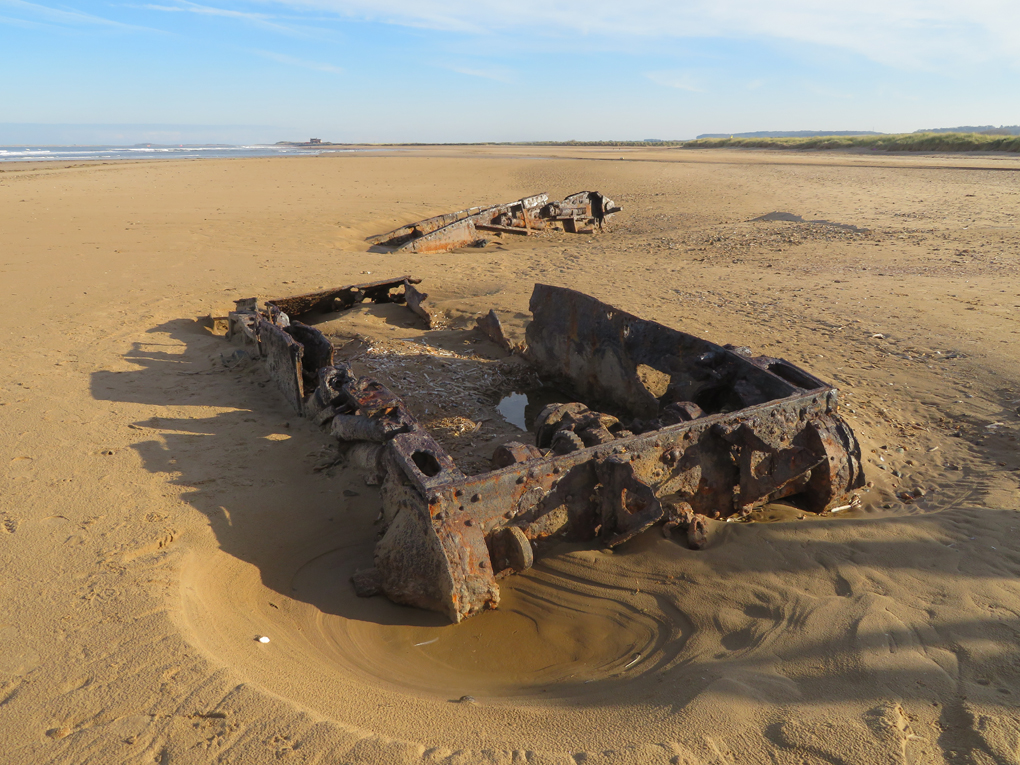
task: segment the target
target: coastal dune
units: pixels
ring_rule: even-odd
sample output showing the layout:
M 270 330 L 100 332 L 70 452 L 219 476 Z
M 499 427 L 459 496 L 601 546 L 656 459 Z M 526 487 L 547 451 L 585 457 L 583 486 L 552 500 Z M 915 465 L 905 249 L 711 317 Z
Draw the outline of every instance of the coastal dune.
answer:
M 1020 670 L 1014 649 L 1020 629 L 1020 383 L 1016 361 L 1020 322 L 1020 160 L 1010 157 L 888 156 L 832 153 L 463 147 L 262 159 L 2 165 L 0 175 L 0 274 L 6 309 L 0 344 L 0 565 L 5 583 L 0 625 L 0 762 L 21 763 L 681 763 L 1006 763 L 1020 760 Z M 271 298 L 404 274 L 417 277 L 455 336 L 496 357 L 469 329 L 474 317 L 494 308 L 512 334 L 522 335 L 535 282 L 568 286 L 669 327 L 792 361 L 840 388 L 841 411 L 861 440 L 869 486 L 860 507 L 820 518 L 780 506 L 765 508 L 757 523 L 711 523 L 708 548 L 696 551 L 654 529 L 612 551 L 566 544 L 526 574 L 503 581 L 501 608 L 452 626 L 438 615 L 354 596 L 348 577 L 371 562 L 380 505 L 378 489 L 337 456 L 332 438 L 290 410 L 262 367 L 215 328 L 238 297 Z M 600 189 L 625 208 L 601 234 L 495 238 L 484 248 L 433 255 L 371 251 L 365 238 L 427 216 L 547 191 L 556 199 L 581 189 Z M 431 333 L 381 307 L 365 306 L 350 315 L 355 363 L 375 364 L 365 347 L 408 348 Z M 444 430 L 443 438 L 475 450 L 513 427 L 484 420 L 479 431 Z M 810 222 L 753 219 L 774 212 L 789 212 Z M 429 413 L 441 428 L 457 409 Z M 436 390 L 459 381 L 448 371 Z

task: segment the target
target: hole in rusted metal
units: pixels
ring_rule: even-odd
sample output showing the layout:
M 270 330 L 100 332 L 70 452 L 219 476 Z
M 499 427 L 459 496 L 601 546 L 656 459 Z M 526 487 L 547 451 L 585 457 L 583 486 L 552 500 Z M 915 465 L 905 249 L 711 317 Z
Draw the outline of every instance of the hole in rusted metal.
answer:
M 425 475 L 429 477 L 433 477 L 439 474 L 442 469 L 440 464 L 434 455 L 426 451 L 417 451 L 412 454 L 412 459 L 417 468 Z

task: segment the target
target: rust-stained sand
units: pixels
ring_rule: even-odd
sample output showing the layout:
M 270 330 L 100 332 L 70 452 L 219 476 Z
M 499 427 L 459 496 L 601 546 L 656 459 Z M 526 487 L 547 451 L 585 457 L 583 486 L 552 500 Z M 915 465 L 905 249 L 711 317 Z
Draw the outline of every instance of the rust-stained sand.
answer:
M 1017 761 L 1020 744 L 1020 583 L 1017 341 L 1020 334 L 1020 160 L 1000 157 L 917 157 L 720 151 L 436 149 L 388 155 L 76 165 L 5 165 L 0 176 L 0 276 L 6 300 L 0 378 L 0 563 L 5 584 L 0 619 L 0 761 L 14 763 L 477 763 L 996 763 Z M 501 608 L 453 626 L 438 615 L 355 597 L 347 577 L 370 563 L 380 499 L 351 466 L 337 464 L 331 438 L 291 412 L 259 365 L 245 360 L 200 317 L 224 314 L 236 297 L 290 294 L 406 273 L 416 274 L 450 323 L 436 335 L 383 310 L 362 309 L 341 332 L 362 336 L 347 351 L 381 378 L 421 338 L 435 337 L 436 377 L 408 397 L 434 409 L 442 438 L 470 455 L 514 428 L 494 419 L 485 379 L 468 351 L 498 356 L 485 341 L 466 346 L 456 332 L 491 307 L 520 335 L 535 281 L 574 287 L 643 317 L 710 339 L 788 359 L 841 388 L 842 411 L 862 442 L 871 488 L 861 508 L 823 519 L 775 508 L 764 515 L 775 523 L 711 525 L 709 548 L 694 552 L 653 530 L 610 553 L 571 546 L 504 584 Z M 364 238 L 443 211 L 523 196 L 538 187 L 558 196 L 578 188 L 602 188 L 626 209 L 601 236 L 550 234 L 440 255 L 370 253 Z M 867 229 L 751 219 L 776 211 Z M 459 416 L 442 397 L 444 386 L 476 408 Z

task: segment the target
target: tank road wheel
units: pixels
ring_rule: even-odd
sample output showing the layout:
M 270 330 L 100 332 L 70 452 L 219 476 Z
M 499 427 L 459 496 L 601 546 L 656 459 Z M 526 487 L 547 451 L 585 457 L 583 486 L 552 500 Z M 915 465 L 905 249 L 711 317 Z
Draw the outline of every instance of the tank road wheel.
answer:
M 848 493 L 864 484 L 860 446 L 851 428 L 838 414 L 832 414 L 815 421 L 808 426 L 810 447 L 815 454 L 823 457 L 822 463 L 813 468 L 803 494 L 809 511 L 817 513 L 824 512 L 843 502 Z

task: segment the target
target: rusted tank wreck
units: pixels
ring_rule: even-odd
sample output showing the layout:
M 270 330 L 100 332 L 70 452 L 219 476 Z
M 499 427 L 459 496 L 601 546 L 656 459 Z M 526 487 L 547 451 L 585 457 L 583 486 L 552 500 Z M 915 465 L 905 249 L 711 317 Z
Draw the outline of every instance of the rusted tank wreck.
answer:
M 601 228 L 608 219 L 623 209 L 597 191 L 581 191 L 570 195 L 561 201 L 549 201 L 546 192 L 508 203 L 485 207 L 474 207 L 426 219 L 368 239 L 369 243 L 377 246 L 421 253 L 438 253 L 485 242 L 485 233 L 528 235 L 551 228 L 558 228 L 570 233 L 592 233 L 596 227 Z
M 383 594 L 397 602 L 445 613 L 454 623 L 499 604 L 499 579 L 526 569 L 557 540 L 591 541 L 615 547 L 657 523 L 687 531 L 695 543 L 705 519 L 739 517 L 766 503 L 782 498 L 816 514 L 847 501 L 848 493 L 864 484 L 859 444 L 837 409 L 837 389 L 788 362 L 713 343 L 629 314 L 574 290 L 538 284 L 534 287 L 524 345 L 515 345 L 506 338 L 494 312 L 479 320 L 479 328 L 574 396 L 575 402 L 545 407 L 536 424 L 533 444 L 509 442 L 496 449 L 491 472 L 466 476 L 397 396 L 378 380 L 355 376 L 347 364 L 334 364 L 331 344 L 319 331 L 296 320 L 312 310 L 343 310 L 363 300 L 407 303 L 428 319 L 427 297 L 405 278 L 271 301 L 260 309 L 253 300 L 239 302 L 229 324 L 256 344 L 290 403 L 343 441 L 371 443 L 380 473 L 385 532 L 375 548 L 373 568 L 354 575 L 359 595 Z

